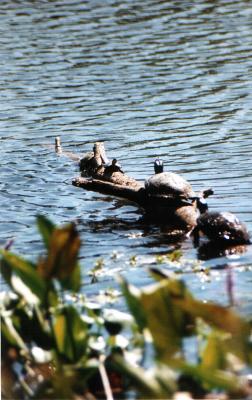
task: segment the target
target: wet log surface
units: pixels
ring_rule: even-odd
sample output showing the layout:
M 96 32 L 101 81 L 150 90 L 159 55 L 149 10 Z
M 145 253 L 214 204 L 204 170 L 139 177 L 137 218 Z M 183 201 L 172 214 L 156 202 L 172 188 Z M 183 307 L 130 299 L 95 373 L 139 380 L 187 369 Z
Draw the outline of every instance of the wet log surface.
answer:
M 118 197 L 124 198 L 131 201 L 135 202 L 142 205 L 143 199 L 142 191 L 144 190 L 143 185 L 139 184 L 131 185 L 123 185 L 112 182 L 105 179 L 96 179 L 92 178 L 76 177 L 72 182 L 73 185 L 91 191 L 98 192 L 102 194 L 107 194 Z

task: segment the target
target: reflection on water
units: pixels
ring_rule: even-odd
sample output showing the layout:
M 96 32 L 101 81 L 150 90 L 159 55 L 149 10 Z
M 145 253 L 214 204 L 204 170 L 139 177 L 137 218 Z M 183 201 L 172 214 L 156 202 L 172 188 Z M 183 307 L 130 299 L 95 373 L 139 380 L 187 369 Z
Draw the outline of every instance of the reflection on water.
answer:
M 248 245 L 244 245 L 222 246 L 218 246 L 218 244 L 212 242 L 208 242 L 201 245 L 198 250 L 198 258 L 201 260 L 206 260 L 219 257 L 232 256 L 236 255 L 237 257 L 242 254 L 246 253 L 247 249 L 248 249 Z
M 0 129 L 1 189 L 1 229 L 0 244 L 15 236 L 14 250 L 34 256 L 42 250 L 34 224 L 36 213 L 46 214 L 57 223 L 73 220 L 78 221 L 84 245 L 81 256 L 87 269 L 93 264 L 93 257 L 102 257 L 109 260 L 112 250 L 122 254 L 125 261 L 131 256 L 146 257 L 151 254 L 162 253 L 176 245 L 168 243 L 167 237 L 156 225 L 146 226 L 139 224 L 139 211 L 134 205 L 72 187 L 71 180 L 78 172 L 77 164 L 67 157 L 59 157 L 41 144 L 54 144 L 54 137 L 60 135 L 65 149 L 78 154 L 88 151 L 95 140 L 105 140 L 108 154 L 119 159 L 125 172 L 141 180 L 152 174 L 152 160 L 158 156 L 164 159 L 167 170 L 178 172 L 191 182 L 195 190 L 212 187 L 216 194 L 208 201 L 212 210 L 227 210 L 235 213 L 252 229 L 251 199 L 252 195 L 252 116 L 252 41 L 251 28 L 252 4 L 246 0 L 194 1 L 118 1 L 112 0 L 100 1 L 56 0 L 26 1 L 2 0 L 0 5 L 1 19 L 0 35 L 1 49 L 0 81 L 1 95 Z M 239 295 L 242 302 L 252 305 L 246 296 L 251 279 L 251 251 L 249 247 L 246 252 L 236 255 L 236 264 L 248 270 L 239 275 Z M 202 290 L 202 283 L 193 275 L 187 276 L 191 286 L 201 297 L 212 298 L 223 293 L 221 276 Z M 179 242 L 185 256 L 196 260 L 197 252 L 188 238 Z M 135 283 L 142 285 L 149 279 L 142 267 L 128 274 Z M 225 264 L 227 256 L 224 252 L 217 262 Z M 215 259 L 210 259 L 205 265 L 215 267 Z M 127 276 L 127 262 L 122 268 Z M 100 290 L 98 285 L 91 290 Z

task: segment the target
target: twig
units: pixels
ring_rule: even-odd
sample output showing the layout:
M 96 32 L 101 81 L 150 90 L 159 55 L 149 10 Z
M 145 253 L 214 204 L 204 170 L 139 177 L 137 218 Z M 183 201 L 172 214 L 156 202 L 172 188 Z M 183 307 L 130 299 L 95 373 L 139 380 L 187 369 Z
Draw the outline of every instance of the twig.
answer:
M 61 153 L 62 151 L 61 144 L 61 140 L 59 136 L 55 138 L 55 152 L 57 153 Z
M 104 364 L 104 362 L 105 356 L 100 356 L 99 359 L 99 370 L 102 382 L 106 396 L 106 400 L 113 400 L 113 395 L 110 384 L 107 374 Z
M 226 281 L 227 293 L 229 301 L 229 304 L 232 308 L 235 304 L 234 291 L 234 280 L 233 271 L 232 267 L 228 266 L 227 267 L 227 276 Z
M 14 242 L 14 238 L 10 238 L 12 239 L 8 239 L 5 244 L 4 246 L 4 250 L 8 251 L 10 249 Z

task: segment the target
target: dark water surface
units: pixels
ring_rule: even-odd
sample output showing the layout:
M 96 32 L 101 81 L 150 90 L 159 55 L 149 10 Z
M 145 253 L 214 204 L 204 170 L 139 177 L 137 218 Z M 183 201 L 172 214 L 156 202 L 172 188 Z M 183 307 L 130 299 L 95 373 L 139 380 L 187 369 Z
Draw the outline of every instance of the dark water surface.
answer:
M 89 285 L 90 277 L 84 277 L 87 284 L 84 290 L 95 294 L 105 287 L 115 287 L 114 278 L 116 271 L 120 271 L 134 283 L 139 286 L 150 281 L 145 267 L 155 263 L 155 256 L 166 253 L 177 246 L 183 250 L 184 278 L 197 296 L 227 303 L 226 284 L 228 276 L 232 275 L 237 303 L 245 313 L 251 312 L 252 254 L 251 245 L 239 253 L 198 261 L 201 257 L 193 247 L 190 238 L 174 245 L 169 243 L 166 236 L 158 226 L 144 226 L 138 221 L 141 215 L 135 206 L 124 201 L 73 187 L 70 180 L 79 173 L 76 163 L 64 156 L 59 157 L 45 145 L 52 144 L 55 136 L 60 135 L 65 149 L 79 154 L 90 150 L 94 141 L 105 140 L 108 155 L 117 157 L 128 174 L 142 180 L 152 173 L 152 160 L 158 156 L 163 158 L 169 170 L 180 173 L 191 182 L 195 190 L 210 187 L 214 188 L 216 194 L 208 201 L 212 210 L 228 210 L 234 212 L 245 222 L 252 234 L 252 2 L 221 0 L 215 1 L 102 0 L 98 1 L 60 0 L 26 1 L 2 0 L 0 4 L 0 82 L 1 96 L 0 119 L 0 139 L 1 187 L 0 202 L 1 244 L 15 236 L 13 250 L 34 258 L 42 249 L 34 223 L 36 213 L 45 214 L 58 223 L 77 220 L 83 243 L 81 255 L 84 276 L 99 258 L 104 258 L 105 266 L 97 284 Z M 211 269 L 209 275 L 193 273 L 194 266 Z M 167 263 L 165 267 L 172 270 L 178 270 L 176 263 Z M 117 260 L 110 259 L 112 252 L 116 252 Z

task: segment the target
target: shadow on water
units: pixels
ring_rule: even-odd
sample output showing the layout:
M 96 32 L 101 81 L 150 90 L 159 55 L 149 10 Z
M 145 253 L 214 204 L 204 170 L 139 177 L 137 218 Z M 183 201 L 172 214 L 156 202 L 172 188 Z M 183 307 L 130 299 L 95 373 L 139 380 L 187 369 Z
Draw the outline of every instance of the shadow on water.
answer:
M 178 229 L 174 229 L 174 225 L 170 225 L 166 223 L 155 223 L 150 220 L 148 216 L 144 215 L 135 220 L 122 219 L 115 217 L 111 217 L 97 221 L 90 221 L 86 222 L 79 220 L 79 224 L 87 226 L 93 233 L 109 233 L 114 232 L 127 233 L 133 237 L 147 237 L 149 240 L 141 245 L 148 248 L 167 246 L 167 252 L 172 250 L 181 248 L 183 242 L 189 240 L 193 243 L 192 233 L 186 233 L 182 230 Z M 200 260 L 209 260 L 222 257 L 235 256 L 243 255 L 247 252 L 251 245 L 233 245 L 227 244 L 225 245 L 210 241 L 205 241 L 197 247 L 197 258 Z
M 221 257 L 239 256 L 244 254 L 249 250 L 249 246 L 252 246 L 250 245 L 231 245 L 221 246 L 214 242 L 207 242 L 200 245 L 197 251 L 197 255 L 199 260 L 208 260 Z
M 175 230 L 174 227 L 167 224 L 158 224 L 150 223 L 149 219 L 142 215 L 138 220 L 134 221 L 117 218 L 116 217 L 104 219 L 100 221 L 90 221 L 87 223 L 90 229 L 95 233 L 101 232 L 104 233 L 109 233 L 113 231 L 127 232 L 131 233 L 132 232 L 137 231 L 141 232 L 142 237 L 155 238 L 157 244 L 167 244 L 167 245 L 181 242 L 183 238 L 186 238 L 186 233 L 179 229 Z M 148 243 L 148 247 L 152 247 L 152 243 Z

